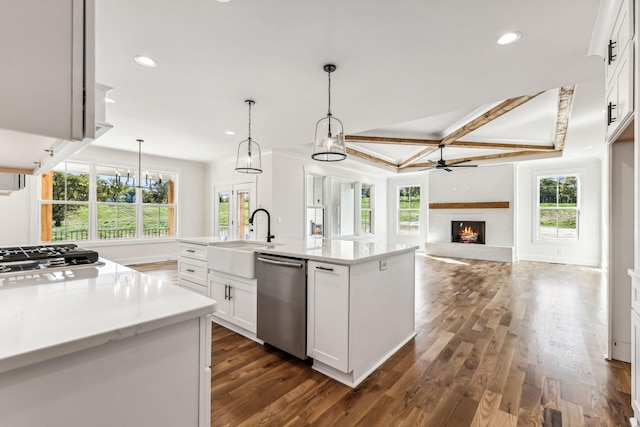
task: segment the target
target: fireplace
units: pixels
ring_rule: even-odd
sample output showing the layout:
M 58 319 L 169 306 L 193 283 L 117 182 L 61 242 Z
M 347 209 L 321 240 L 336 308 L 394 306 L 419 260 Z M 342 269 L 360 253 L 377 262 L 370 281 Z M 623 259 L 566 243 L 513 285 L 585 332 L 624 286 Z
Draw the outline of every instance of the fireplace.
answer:
M 485 221 L 451 221 L 451 242 L 485 244 Z

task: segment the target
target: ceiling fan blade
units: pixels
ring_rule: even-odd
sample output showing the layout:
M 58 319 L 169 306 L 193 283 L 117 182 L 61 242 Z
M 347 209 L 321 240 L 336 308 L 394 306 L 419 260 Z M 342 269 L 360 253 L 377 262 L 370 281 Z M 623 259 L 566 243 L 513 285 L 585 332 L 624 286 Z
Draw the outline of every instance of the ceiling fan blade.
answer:
M 436 165 L 437 165 L 437 162 L 436 162 L 432 160 L 427 159 L 427 161 Z
M 452 170 L 447 167 L 442 168 L 448 172 L 452 172 Z
M 478 167 L 478 165 L 464 165 L 450 164 L 452 165 L 448 165 L 448 167 L 455 167 L 453 168 L 462 167 Z

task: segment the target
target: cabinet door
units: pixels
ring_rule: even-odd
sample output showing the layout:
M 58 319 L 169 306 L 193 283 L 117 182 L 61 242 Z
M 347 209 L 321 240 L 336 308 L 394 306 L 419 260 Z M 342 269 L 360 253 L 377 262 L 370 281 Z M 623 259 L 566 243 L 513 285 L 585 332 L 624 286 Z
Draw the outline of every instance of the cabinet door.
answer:
M 627 49 L 626 54 L 620 58 L 620 62 L 615 75 L 612 80 L 611 85 L 608 89 L 607 98 L 607 108 L 612 110 L 608 113 L 613 121 L 608 121 L 607 132 L 607 139 L 611 143 L 626 126 L 633 112 L 633 49 Z
M 225 320 L 229 320 L 228 284 L 223 278 L 214 274 L 211 274 L 209 280 L 209 289 L 211 298 L 217 301 L 217 308 L 213 315 Z
M 616 70 L 619 64 L 619 59 L 625 54 L 627 49 L 633 48 L 630 42 L 633 36 L 633 0 L 624 0 L 620 2 L 620 7 L 617 13 L 609 38 L 609 42 L 605 57 L 605 73 L 607 85 L 609 84 L 612 77 L 616 74 Z
M 640 317 L 636 312 L 632 310 L 631 313 L 632 332 L 631 337 L 631 365 L 632 373 L 631 377 L 632 387 L 631 393 L 632 393 L 631 399 L 632 407 L 634 411 L 634 415 L 637 420 L 640 415 L 640 385 L 639 383 L 640 377 Z
M 27 133 L 60 139 L 81 141 L 84 137 L 95 137 L 94 78 L 94 0 L 60 0 L 54 1 L 23 0 L 14 2 L 3 2 L 0 18 L 0 35 L 3 67 L 0 82 L 3 104 L 0 110 L 0 127 Z M 85 94 L 89 111 L 85 114 Z M 9 40 L 20 40 L 11 44 Z
M 349 372 L 348 354 L 349 340 L 349 267 L 309 261 L 308 265 L 307 322 L 307 353 L 309 357 L 333 367 L 343 372 Z
M 255 285 L 251 285 L 235 280 L 229 280 L 229 286 L 231 286 L 230 295 L 230 306 L 229 321 L 251 332 L 256 333 L 257 298 Z

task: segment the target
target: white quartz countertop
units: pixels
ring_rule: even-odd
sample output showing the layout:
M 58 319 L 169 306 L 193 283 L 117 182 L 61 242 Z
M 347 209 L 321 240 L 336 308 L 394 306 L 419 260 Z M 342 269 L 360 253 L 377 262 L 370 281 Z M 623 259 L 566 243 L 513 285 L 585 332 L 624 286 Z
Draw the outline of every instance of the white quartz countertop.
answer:
M 204 246 L 212 245 L 218 243 L 223 243 L 227 241 L 223 238 L 218 237 L 214 236 L 197 236 L 195 237 L 191 237 L 177 238 L 177 241 L 180 242 L 201 245 L 206 245 Z
M 215 312 L 217 302 L 213 300 L 107 260 L 101 259 L 105 266 L 53 271 L 45 270 L 27 274 L 0 276 L 0 372 L 6 371 L 138 334 Z
M 279 255 L 316 261 L 347 265 L 377 259 L 408 252 L 413 252 L 419 247 L 414 245 L 394 244 L 389 244 L 383 241 L 339 240 L 322 239 L 315 242 L 294 241 L 274 242 L 271 246 L 255 248 L 255 252 L 266 254 Z

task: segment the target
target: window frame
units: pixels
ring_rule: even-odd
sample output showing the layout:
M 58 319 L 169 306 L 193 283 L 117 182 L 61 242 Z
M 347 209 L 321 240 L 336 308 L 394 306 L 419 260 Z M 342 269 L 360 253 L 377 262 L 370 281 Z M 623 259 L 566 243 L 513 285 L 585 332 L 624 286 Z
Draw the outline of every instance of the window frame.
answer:
M 547 173 L 539 173 L 535 175 L 534 183 L 535 187 L 535 195 L 533 229 L 533 238 L 536 243 L 558 245 L 573 245 L 578 244 L 581 240 L 581 235 L 580 231 L 582 219 L 581 220 L 582 204 L 582 174 L 578 171 L 569 171 L 554 173 L 550 171 Z M 556 207 L 540 207 L 540 184 L 543 179 L 550 178 L 566 178 L 568 177 L 575 177 L 576 181 L 576 207 L 558 207 L 558 199 L 556 199 Z M 548 238 L 542 237 L 540 231 L 540 209 L 561 211 L 564 210 L 571 211 L 575 210 L 576 214 L 576 239 Z M 559 227 L 556 224 L 556 234 Z
M 142 188 L 135 188 L 136 193 L 134 202 L 127 202 L 97 201 L 97 187 L 98 169 L 116 169 L 125 170 L 133 168 L 128 166 L 70 160 L 62 162 L 51 170 L 54 171 L 64 164 L 64 173 L 69 173 L 67 165 L 83 165 L 89 167 L 89 200 L 80 202 L 74 201 L 43 200 L 42 178 L 38 183 L 37 207 L 38 211 L 37 218 L 37 240 L 43 244 L 73 242 L 79 241 L 90 244 L 115 244 L 119 242 L 158 241 L 169 239 L 175 239 L 178 235 L 178 216 L 179 198 L 178 189 L 179 171 L 157 170 L 151 170 L 151 174 L 170 176 L 174 177 L 172 188 L 173 203 L 143 203 Z M 43 226 L 42 209 L 45 204 L 63 204 L 88 205 L 88 235 L 86 240 L 53 240 L 53 231 L 51 241 L 43 240 Z M 99 238 L 98 210 L 100 206 L 121 206 L 134 207 L 136 220 L 135 237 L 109 238 Z M 144 229 L 144 211 L 145 207 L 162 207 L 167 209 L 168 230 L 173 229 L 173 234 L 164 236 L 145 236 Z M 172 208 L 174 213 L 169 213 Z
M 423 226 L 422 214 L 423 192 L 423 186 L 419 184 L 402 184 L 396 186 L 395 196 L 396 208 L 396 216 L 395 220 L 396 224 L 396 236 L 420 236 L 422 232 Z M 419 188 L 420 192 L 420 198 L 419 207 L 416 209 L 400 209 L 400 190 L 403 188 L 408 188 L 410 187 L 415 187 Z M 400 215 L 401 211 L 415 211 L 418 210 L 418 228 L 417 232 L 405 232 L 401 231 L 400 222 Z
M 371 236 L 375 235 L 375 185 L 367 182 L 360 182 L 359 185 L 359 192 L 358 214 L 359 220 L 358 235 L 365 236 Z M 369 208 L 362 208 L 362 191 L 365 186 L 369 187 Z M 362 216 L 363 212 L 369 212 L 369 223 L 370 233 L 362 233 L 363 216 Z

